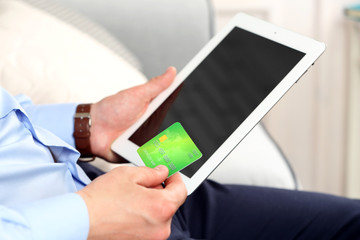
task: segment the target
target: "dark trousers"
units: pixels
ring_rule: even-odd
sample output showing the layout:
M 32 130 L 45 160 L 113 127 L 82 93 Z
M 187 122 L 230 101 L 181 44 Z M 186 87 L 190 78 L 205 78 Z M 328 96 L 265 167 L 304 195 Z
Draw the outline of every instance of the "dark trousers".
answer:
M 172 232 L 169 239 L 173 240 L 194 239 L 217 239 L 221 240 L 242 239 L 273 239 L 277 240 L 286 239 L 360 239 L 360 201 L 325 194 L 249 186 L 235 185 L 222 185 L 212 181 L 205 181 L 193 194 L 189 196 L 184 204 L 177 212 L 172 221 Z M 91 170 L 89 175 L 96 176 Z
M 274 239 L 278 240 L 285 239 L 360 239 L 360 201 L 330 195 L 315 193 L 259 187 L 235 185 L 223 185 L 210 181 L 205 181 L 186 201 L 173 218 L 171 240 L 180 239 L 220 239 L 224 240 L 239 239 Z

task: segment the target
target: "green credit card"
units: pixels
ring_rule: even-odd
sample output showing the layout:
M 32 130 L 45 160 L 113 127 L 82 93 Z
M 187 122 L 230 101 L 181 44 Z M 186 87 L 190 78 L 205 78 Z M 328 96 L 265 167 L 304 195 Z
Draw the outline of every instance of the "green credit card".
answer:
M 164 165 L 168 167 L 170 176 L 196 161 L 202 157 L 202 154 L 197 147 L 180 123 L 177 122 L 172 125 L 157 135 L 152 139 L 139 148 L 137 151 L 144 163 L 148 167 L 153 168 L 159 165 Z

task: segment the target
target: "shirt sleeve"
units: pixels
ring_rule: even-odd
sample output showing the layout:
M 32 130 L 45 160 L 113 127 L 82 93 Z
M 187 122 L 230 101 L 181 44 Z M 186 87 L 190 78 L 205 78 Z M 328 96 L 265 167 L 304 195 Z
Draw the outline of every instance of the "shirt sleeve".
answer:
M 63 195 L 28 203 L 10 208 L 4 206 L 0 206 L 0 239 L 33 239 L 42 240 L 55 239 L 53 240 L 61 239 L 78 240 L 87 239 L 89 228 L 89 219 L 86 205 L 82 198 L 77 194 L 73 193 Z
M 78 103 L 52 104 L 48 104 L 34 105 L 29 98 L 24 95 L 20 95 L 16 96 L 17 100 L 24 109 L 33 124 L 39 126 L 53 133 L 67 143 L 74 147 L 75 147 L 75 143 L 73 135 L 74 125 L 74 119 L 73 119 Z

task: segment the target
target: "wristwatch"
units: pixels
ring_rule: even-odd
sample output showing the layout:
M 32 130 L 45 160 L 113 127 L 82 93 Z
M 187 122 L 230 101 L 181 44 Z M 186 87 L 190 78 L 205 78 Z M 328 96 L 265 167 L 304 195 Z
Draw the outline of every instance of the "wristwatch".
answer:
M 82 161 L 91 161 L 95 158 L 92 153 L 91 149 L 90 140 L 91 132 L 90 134 L 91 122 L 91 116 L 90 114 L 91 104 L 81 104 L 77 106 L 75 115 L 74 116 L 74 130 L 73 137 L 74 135 L 76 149 L 80 152 L 81 155 L 79 160 Z

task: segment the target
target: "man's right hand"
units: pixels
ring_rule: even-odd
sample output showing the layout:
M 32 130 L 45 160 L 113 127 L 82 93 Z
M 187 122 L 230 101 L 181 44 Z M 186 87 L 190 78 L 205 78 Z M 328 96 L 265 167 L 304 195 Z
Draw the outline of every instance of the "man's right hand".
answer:
M 164 166 L 160 166 L 155 169 L 144 167 L 137 167 L 123 166 L 114 169 L 106 174 L 99 177 L 83 189 L 77 192 L 84 200 L 88 208 L 90 223 L 89 239 L 167 239 L 170 234 L 171 219 L 177 210 L 185 201 L 187 194 L 186 188 L 179 173 L 175 174 L 166 180 L 168 173 L 168 169 Z M 165 189 L 160 185 L 165 181 Z

